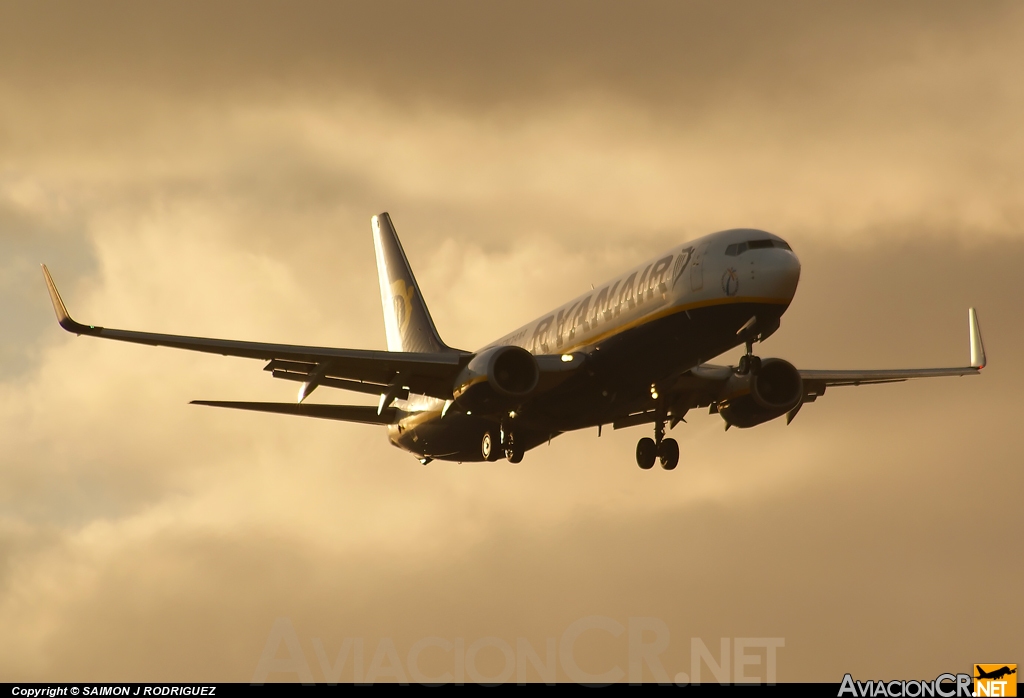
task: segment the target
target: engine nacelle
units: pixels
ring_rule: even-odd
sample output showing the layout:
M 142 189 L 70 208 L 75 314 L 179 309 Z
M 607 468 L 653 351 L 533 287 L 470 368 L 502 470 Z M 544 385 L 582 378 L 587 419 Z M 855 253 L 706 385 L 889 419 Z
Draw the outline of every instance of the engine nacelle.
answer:
M 741 428 L 752 427 L 783 415 L 798 406 L 803 399 L 803 384 L 799 373 L 793 365 L 781 359 L 764 359 L 757 373 L 735 374 L 728 381 L 718 402 L 718 411 L 729 425 Z
M 502 412 L 518 403 L 537 388 L 540 372 L 535 357 L 524 349 L 516 346 L 501 346 L 488 349 L 474 356 L 456 379 L 453 396 L 460 406 L 481 414 Z

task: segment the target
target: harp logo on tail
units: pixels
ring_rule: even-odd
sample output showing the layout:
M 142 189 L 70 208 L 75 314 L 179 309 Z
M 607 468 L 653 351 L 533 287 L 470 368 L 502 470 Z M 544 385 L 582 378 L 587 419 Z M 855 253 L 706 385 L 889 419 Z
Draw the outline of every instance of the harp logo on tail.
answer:
M 396 322 L 400 335 L 404 335 L 409 323 L 411 316 L 412 300 L 415 293 L 415 288 L 406 285 L 404 280 L 400 279 L 393 282 L 390 287 L 393 303 L 394 313 Z

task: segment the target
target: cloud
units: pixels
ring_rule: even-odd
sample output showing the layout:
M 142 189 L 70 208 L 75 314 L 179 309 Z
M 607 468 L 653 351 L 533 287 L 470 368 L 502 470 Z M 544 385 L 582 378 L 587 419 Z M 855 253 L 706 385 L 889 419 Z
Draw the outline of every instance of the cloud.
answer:
M 1015 525 L 1012 422 L 1021 373 L 998 358 L 1017 340 L 1011 300 L 985 281 L 1015 267 L 1024 251 L 910 245 L 884 258 L 878 249 L 843 255 L 826 243 L 800 252 L 810 273 L 792 311 L 763 353 L 834 366 L 957 363 L 965 352 L 962 293 L 979 304 L 993 364 L 982 378 L 831 391 L 789 427 L 777 424 L 725 434 L 717 417 L 695 414 L 678 430 L 685 457 L 678 473 L 640 473 L 630 461 L 635 431 L 569 434 L 532 453 L 522 466 L 434 464 L 426 468 L 386 444 L 378 429 L 275 417 L 207 411 L 184 404 L 192 397 L 289 398 L 292 388 L 269 384 L 250 362 L 58 336 L 31 383 L 4 388 L 5 565 L 1 614 L 9 631 L 4 675 L 16 681 L 40 677 L 248 679 L 275 617 L 292 617 L 311 662 L 314 636 L 339 647 L 342 637 L 393 638 L 403 653 L 419 636 L 530 638 L 536 647 L 585 614 L 660 616 L 679 640 L 665 660 L 687 667 L 687 637 L 786 636 L 780 677 L 822 679 L 850 669 L 937 672 L 960 655 L 936 653 L 932 635 L 979 597 L 992 613 L 1013 596 L 1015 564 L 998 551 Z M 108 236 L 97 248 L 103 281 L 74 305 L 121 317 L 130 324 L 228 321 L 234 329 L 315 325 L 328 319 L 332 304 L 319 304 L 278 266 L 217 242 L 212 231 L 189 225 L 190 235 Z M 874 661 L 878 627 L 895 617 L 918 652 L 899 651 L 899 662 Z M 626 660 L 622 646 L 599 643 L 583 654 L 596 667 Z M 230 315 L 194 304 L 231 288 Z M 943 291 L 930 300 L 885 298 L 900 288 Z M 970 560 L 1000 559 L 996 573 L 978 576 Z M 955 651 L 969 652 L 981 642 L 969 633 Z M 964 263 L 964 272 L 950 281 L 940 272 Z M 173 277 L 192 268 L 188 289 Z M 217 273 L 202 273 L 195 260 L 215 265 Z M 480 281 L 477 292 L 505 293 Z M 833 649 L 820 648 L 822 638 L 835 637 Z
M 697 114 L 707 105 L 729 100 L 771 102 L 818 98 L 822 108 L 842 106 L 853 76 L 890 72 L 914 73 L 922 67 L 931 84 L 958 80 L 962 75 L 927 71 L 937 60 L 958 63 L 977 79 L 972 63 L 1020 51 L 1014 40 L 1022 15 L 1015 3 L 997 3 L 981 14 L 954 2 L 890 6 L 873 4 L 809 6 L 802 3 L 743 3 L 726 6 L 705 2 L 640 2 L 625 8 L 615 2 L 507 3 L 440 2 L 428 7 L 404 0 L 372 4 L 312 2 L 151 3 L 142 8 L 127 2 L 106 2 L 86 10 L 42 3 L 13 8 L 0 41 L 6 80 L 38 90 L 75 88 L 86 91 L 104 83 L 216 99 L 251 92 L 371 92 L 403 107 L 423 101 L 476 108 L 530 101 L 550 102 L 558 93 L 597 91 L 652 105 L 672 105 Z M 1013 73 L 1010 64 L 981 82 Z

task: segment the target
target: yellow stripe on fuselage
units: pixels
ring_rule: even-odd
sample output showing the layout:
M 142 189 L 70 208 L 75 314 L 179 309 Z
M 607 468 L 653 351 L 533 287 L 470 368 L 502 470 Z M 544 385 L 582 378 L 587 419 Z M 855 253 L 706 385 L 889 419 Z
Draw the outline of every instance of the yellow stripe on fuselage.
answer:
M 688 304 L 668 307 L 616 327 L 610 328 L 605 332 L 586 341 L 565 347 L 560 353 L 568 353 L 597 343 L 641 325 L 680 313 L 701 308 L 744 303 L 787 306 L 792 299 L 782 298 L 742 297 L 708 299 Z M 441 418 L 441 409 L 418 410 L 408 413 L 401 421 L 403 428 L 408 429 Z M 487 375 L 477 375 L 458 388 L 459 395 L 471 386 L 487 381 Z M 532 323 L 529 327 L 533 327 L 537 323 Z
M 623 324 L 609 328 L 603 333 L 559 349 L 559 353 L 567 354 L 577 350 L 597 344 L 621 333 L 653 321 L 679 313 L 707 307 L 745 303 L 772 305 L 789 305 L 792 299 L 786 298 L 744 297 L 737 296 L 707 299 L 688 304 L 670 306 L 640 317 Z M 536 326 L 540 319 L 525 327 L 531 328 Z

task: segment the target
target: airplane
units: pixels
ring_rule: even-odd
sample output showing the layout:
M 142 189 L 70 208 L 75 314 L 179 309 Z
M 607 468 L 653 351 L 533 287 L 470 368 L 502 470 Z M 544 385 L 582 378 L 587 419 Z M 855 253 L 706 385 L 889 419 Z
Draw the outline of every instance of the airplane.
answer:
M 300 383 L 296 403 L 195 400 L 191 404 L 320 418 L 385 426 L 390 443 L 415 455 L 425 465 L 435 459 L 464 462 L 522 461 L 524 453 L 566 432 L 587 428 L 653 425 L 653 437 L 639 438 L 635 454 L 638 467 L 674 470 L 679 462 L 679 443 L 665 435 L 693 409 L 704 408 L 723 417 L 726 427 L 748 428 L 784 416 L 788 425 L 806 403 L 815 402 L 829 387 L 894 382 L 927 377 L 977 375 L 987 363 L 976 312 L 969 308 L 970 366 L 897 370 L 799 370 L 783 359 L 756 357 L 752 345 L 773 335 L 795 295 L 802 265 L 783 238 L 762 230 L 742 228 L 717 232 L 669 249 L 474 352 L 451 348 L 438 334 L 388 212 L 371 218 L 388 351 L 261 343 L 121 330 L 79 323 L 71 318 L 45 265 L 43 273 L 60 327 L 75 334 L 261 360 L 274 378 Z M 320 386 L 377 396 L 377 405 L 313 404 L 304 400 Z M 746 349 L 736 366 L 711 365 L 705 361 L 742 345 Z
M 1003 678 L 1003 677 L 1017 673 L 1016 668 L 1012 669 L 1006 665 L 990 672 L 986 672 L 975 665 L 979 674 L 973 678 L 980 679 L 989 679 L 998 680 Z

